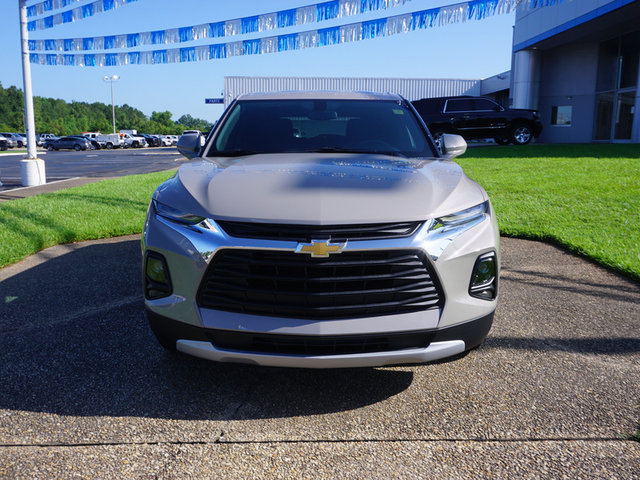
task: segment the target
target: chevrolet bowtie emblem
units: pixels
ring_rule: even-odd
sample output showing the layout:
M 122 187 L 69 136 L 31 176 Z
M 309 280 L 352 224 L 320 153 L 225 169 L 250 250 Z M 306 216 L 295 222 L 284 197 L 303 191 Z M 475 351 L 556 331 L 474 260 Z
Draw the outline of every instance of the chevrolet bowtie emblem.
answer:
M 327 258 L 331 254 L 337 254 L 341 253 L 348 243 L 346 242 L 339 244 L 333 244 L 329 243 L 329 240 L 312 240 L 311 243 L 299 243 L 294 253 L 300 253 L 309 254 L 315 258 Z

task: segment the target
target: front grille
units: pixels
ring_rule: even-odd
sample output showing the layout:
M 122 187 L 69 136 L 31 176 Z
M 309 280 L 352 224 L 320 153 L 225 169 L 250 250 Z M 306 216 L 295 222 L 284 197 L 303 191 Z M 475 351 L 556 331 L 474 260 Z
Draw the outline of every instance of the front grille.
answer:
M 293 335 L 281 335 L 244 332 L 236 332 L 221 330 L 211 330 L 208 336 L 217 349 L 234 350 L 249 352 L 287 355 L 339 355 L 391 351 L 420 348 L 426 348 L 432 340 L 435 334 L 431 332 L 425 331 L 364 335 L 328 336 Z
M 329 239 L 333 241 L 358 240 L 373 240 L 380 239 L 401 238 L 411 236 L 423 222 L 406 222 L 375 224 L 343 225 L 333 225 L 323 226 L 311 225 L 269 224 L 223 221 L 216 222 L 229 236 L 244 238 L 306 242 L 316 239 Z
M 215 255 L 204 276 L 197 296 L 199 307 L 257 315 L 312 319 L 329 319 L 387 315 L 413 312 L 442 307 L 444 300 L 438 283 L 424 254 L 418 250 L 398 250 L 347 252 L 327 258 L 313 258 L 307 255 L 288 252 L 261 250 L 223 249 Z

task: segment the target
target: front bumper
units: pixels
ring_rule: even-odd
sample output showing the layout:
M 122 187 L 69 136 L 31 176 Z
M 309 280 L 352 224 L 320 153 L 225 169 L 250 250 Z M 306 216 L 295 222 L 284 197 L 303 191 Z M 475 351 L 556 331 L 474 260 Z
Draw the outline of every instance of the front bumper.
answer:
M 411 237 L 386 240 L 351 241 L 344 251 L 416 249 L 426 253 L 436 272 L 445 299 L 443 307 L 412 313 L 322 320 L 303 318 L 288 318 L 228 312 L 199 306 L 196 296 L 208 267 L 217 253 L 225 249 L 259 249 L 279 251 L 294 251 L 298 242 L 253 239 L 230 237 L 211 220 L 207 228 L 180 225 L 155 215 L 152 208 L 147 218 L 142 241 L 143 252 L 155 252 L 165 259 L 173 287 L 170 296 L 144 301 L 151 327 L 162 344 L 166 347 L 211 360 L 226 362 L 239 362 L 259 365 L 316 368 L 356 367 L 424 363 L 456 355 L 479 345 L 488 333 L 496 306 L 496 299 L 490 301 L 472 297 L 468 292 L 472 269 L 480 256 L 493 251 L 499 257 L 499 236 L 493 212 L 459 232 L 429 232 L 427 223 Z M 258 351 L 235 344 L 217 344 L 210 334 L 216 332 L 231 332 L 238 335 L 253 334 L 272 340 L 272 335 L 308 338 L 323 341 L 329 338 L 337 338 L 339 343 L 345 338 L 373 336 L 416 335 L 430 335 L 429 340 L 421 344 L 401 343 L 401 348 L 389 347 L 359 352 L 356 348 L 346 352 L 339 348 L 333 353 L 310 351 Z
M 480 345 L 487 335 L 493 322 L 493 313 L 472 321 L 444 329 L 410 332 L 404 334 L 431 339 L 426 343 L 419 347 L 396 350 L 359 353 L 319 355 L 265 353 L 260 351 L 234 350 L 221 348 L 211 341 L 219 331 L 191 325 L 167 318 L 147 310 L 147 316 L 151 328 L 158 338 L 163 338 L 169 348 L 174 345 L 177 350 L 187 354 L 214 361 L 241 363 L 264 366 L 304 368 L 339 368 L 376 367 L 403 364 L 414 364 L 431 362 L 460 354 Z M 343 337 L 351 337 L 352 342 L 357 335 Z

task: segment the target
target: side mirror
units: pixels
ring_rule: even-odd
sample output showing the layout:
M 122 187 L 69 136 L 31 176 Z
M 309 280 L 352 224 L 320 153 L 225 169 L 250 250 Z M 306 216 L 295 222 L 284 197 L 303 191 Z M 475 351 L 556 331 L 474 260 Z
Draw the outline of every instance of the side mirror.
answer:
M 442 149 L 443 157 L 446 159 L 452 159 L 457 157 L 465 153 L 467 149 L 467 144 L 463 137 L 459 135 L 451 134 L 443 134 L 441 140 Z
M 177 148 L 180 154 L 181 154 L 189 159 L 199 156 L 199 152 L 204 144 L 204 137 L 202 137 L 201 133 L 188 133 L 180 136 L 177 144 Z

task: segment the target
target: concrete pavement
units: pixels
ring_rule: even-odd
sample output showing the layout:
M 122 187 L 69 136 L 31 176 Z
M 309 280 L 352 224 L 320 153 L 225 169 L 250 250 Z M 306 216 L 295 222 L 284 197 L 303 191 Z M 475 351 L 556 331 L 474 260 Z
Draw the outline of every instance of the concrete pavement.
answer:
M 640 443 L 628 437 L 640 429 L 640 285 L 550 245 L 504 238 L 500 301 L 493 328 L 482 347 L 457 360 L 424 366 L 324 371 L 285 370 L 213 363 L 161 350 L 146 325 L 141 292 L 139 238 L 123 238 L 54 247 L 0 271 L 0 478 L 575 478 L 640 479 Z

